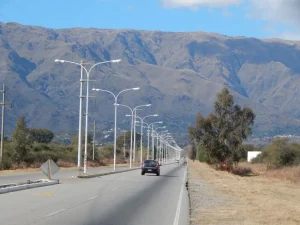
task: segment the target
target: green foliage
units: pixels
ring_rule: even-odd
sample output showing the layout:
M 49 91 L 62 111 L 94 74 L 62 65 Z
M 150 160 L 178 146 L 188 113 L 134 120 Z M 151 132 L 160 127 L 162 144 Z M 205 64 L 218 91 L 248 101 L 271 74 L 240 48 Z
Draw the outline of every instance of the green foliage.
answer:
M 261 155 L 252 160 L 252 163 L 265 163 L 267 164 L 269 169 L 274 168 L 278 168 L 286 166 L 289 166 L 300 165 L 300 144 L 294 143 L 290 143 L 289 144 L 288 139 L 284 138 L 273 139 L 272 142 L 268 146 L 264 148 Z
M 20 117 L 13 132 L 11 141 L 4 141 L 4 151 L 3 160 L 0 166 L 0 169 L 10 169 L 10 168 L 22 165 L 31 166 L 39 166 L 50 158 L 56 162 L 60 161 L 60 163 L 72 163 L 68 165 L 77 164 L 78 136 L 73 137 L 73 141 L 71 145 L 67 145 L 60 143 L 55 143 L 51 142 L 54 136 L 52 132 L 46 129 L 27 128 L 24 117 Z M 100 150 L 95 146 L 95 163 L 101 159 L 113 159 L 113 145 L 104 147 Z M 88 161 L 93 161 L 93 153 L 92 136 L 88 134 L 87 157 Z M 84 153 L 84 135 L 82 138 L 82 153 L 81 157 L 83 161 Z M 117 154 L 123 153 L 122 148 L 117 148 Z M 139 141 L 141 135 L 137 134 L 137 140 Z
M 124 145 L 124 136 L 125 138 L 125 147 L 126 149 L 130 149 L 131 135 L 131 131 L 127 131 L 122 133 L 117 137 L 116 143 L 117 141 L 117 148 L 119 149 L 123 149 Z M 138 133 L 136 133 L 136 146 L 140 146 L 141 135 Z M 134 136 L 132 138 L 134 141 Z
M 205 148 L 202 144 L 199 144 L 198 149 L 198 160 L 201 162 L 207 162 L 207 158 Z
M 245 157 L 245 149 L 242 145 L 242 142 L 251 134 L 252 128 L 254 122 L 255 116 L 251 109 L 246 107 L 242 108 L 238 105 L 234 103 L 233 97 L 225 87 L 217 96 L 217 99 L 214 106 L 214 114 L 210 114 L 206 119 L 200 113 L 196 118 L 196 125 L 189 128 L 189 136 L 192 141 L 192 146 L 194 142 L 199 143 L 204 146 L 206 156 L 206 162 L 212 163 L 217 163 L 226 161 L 230 166 L 234 162 L 236 166 L 240 160 Z M 195 150 L 192 150 L 193 154 Z
M 29 147 L 28 146 L 30 143 L 30 135 L 28 130 L 26 126 L 25 119 L 23 116 L 21 116 L 18 121 L 16 125 L 16 127 L 12 134 L 12 146 L 16 154 L 15 155 L 15 161 L 20 162 L 21 162 L 26 158 L 29 151 Z
M 54 136 L 54 133 L 51 131 L 47 129 L 31 128 L 28 129 L 30 136 L 30 138 L 32 142 L 43 143 L 49 143 L 53 140 Z
M 72 145 L 77 146 L 78 146 L 78 134 L 74 136 L 73 135 L 72 144 Z M 93 138 L 92 134 L 88 133 L 87 140 L 88 144 L 91 144 L 93 140 Z M 80 143 L 84 144 L 85 142 L 85 136 L 84 132 L 81 136 L 81 137 L 82 142 Z
M 108 145 L 103 147 L 100 149 L 100 156 L 101 160 L 103 158 L 113 158 L 114 150 L 114 146 L 112 145 Z

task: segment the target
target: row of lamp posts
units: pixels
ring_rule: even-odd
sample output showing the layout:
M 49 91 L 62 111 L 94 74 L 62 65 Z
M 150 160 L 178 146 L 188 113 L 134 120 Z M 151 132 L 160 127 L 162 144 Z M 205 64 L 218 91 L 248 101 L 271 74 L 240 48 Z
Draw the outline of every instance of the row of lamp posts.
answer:
M 136 124 L 140 122 L 141 129 L 140 146 L 141 155 L 140 158 L 141 164 L 143 161 L 143 145 L 142 140 L 143 128 L 144 128 L 143 124 L 146 124 L 148 129 L 147 135 L 148 139 L 147 152 L 147 159 L 149 159 L 150 139 L 150 132 L 151 130 L 152 142 L 152 159 L 159 157 L 158 160 L 162 163 L 167 163 L 167 156 L 170 160 L 170 156 L 168 156 L 169 150 L 173 149 L 176 153 L 182 150 L 176 144 L 176 148 L 168 143 L 172 142 L 176 143 L 171 137 L 167 130 L 161 132 L 157 132 L 157 130 L 162 128 L 166 128 L 165 126 L 154 128 L 154 124 L 160 124 L 163 122 L 161 121 L 154 122 L 149 124 L 144 122 L 145 119 L 149 117 L 157 117 L 158 114 L 149 115 L 144 117 L 137 116 L 137 110 L 143 107 L 148 107 L 152 105 L 150 104 L 140 105 L 133 108 L 122 104 L 118 104 L 118 98 L 121 93 L 128 91 L 135 91 L 141 89 L 138 87 L 123 90 L 116 94 L 109 91 L 97 88 L 91 89 L 94 91 L 99 91 L 106 92 L 110 94 L 114 97 L 114 111 L 115 116 L 114 123 L 114 162 L 113 171 L 117 170 L 116 169 L 116 150 L 117 128 L 117 107 L 120 106 L 130 109 L 131 115 L 125 115 L 131 117 L 131 126 L 130 149 L 130 163 L 130 168 L 132 168 L 132 163 L 136 160 L 135 156 L 136 150 Z M 114 63 L 118 63 L 122 61 L 120 59 L 101 62 L 94 64 L 88 69 L 84 66 L 88 64 L 82 61 L 78 63 L 70 61 L 56 59 L 55 62 L 60 63 L 68 63 L 77 65 L 81 67 L 80 88 L 79 118 L 78 148 L 78 161 L 77 165 L 80 170 L 81 168 L 81 148 L 82 140 L 81 142 L 82 118 L 82 101 L 84 97 L 86 98 L 85 126 L 84 161 L 84 165 L 83 172 L 86 173 L 87 171 L 87 158 L 88 126 L 89 92 L 90 74 L 93 68 L 99 65 L 103 64 Z M 86 87 L 87 91 L 85 96 L 83 96 L 83 83 L 86 82 Z M 156 150 L 156 157 L 154 154 L 154 140 L 155 136 L 157 139 Z M 83 72 L 85 71 L 87 78 L 85 81 L 83 78 Z M 137 117 L 140 121 L 136 121 Z M 176 154 L 176 155 L 178 159 L 178 154 Z M 160 146 L 158 143 L 159 140 Z

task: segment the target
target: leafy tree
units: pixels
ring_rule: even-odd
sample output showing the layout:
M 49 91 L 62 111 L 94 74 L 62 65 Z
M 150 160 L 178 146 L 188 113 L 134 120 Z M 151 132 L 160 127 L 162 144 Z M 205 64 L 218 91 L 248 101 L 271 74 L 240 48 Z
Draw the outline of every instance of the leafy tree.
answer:
M 12 147 L 16 154 L 15 156 L 15 160 L 18 162 L 20 162 L 24 161 L 24 160 L 28 154 L 29 150 L 29 146 L 27 146 L 31 143 L 30 140 L 30 135 L 25 122 L 25 118 L 22 116 L 20 116 L 18 121 L 16 125 L 16 127 L 12 134 Z
M 32 142 L 43 143 L 49 143 L 53 140 L 54 136 L 54 133 L 51 131 L 47 129 L 30 128 L 28 129 L 30 136 Z
M 74 135 L 76 136 L 73 136 L 72 143 L 72 145 L 76 145 L 77 147 L 78 143 L 78 135 Z M 88 144 L 91 144 L 93 140 L 93 138 L 92 134 L 88 133 L 88 137 L 87 138 Z M 81 137 L 82 142 L 80 143 L 84 144 L 85 142 L 85 134 L 83 133 Z
M 251 133 L 255 117 L 255 115 L 250 108 L 244 108 L 234 103 L 233 97 L 227 88 L 225 88 L 217 95 L 217 99 L 214 105 L 214 113 L 205 118 L 200 113 L 196 118 L 196 125 L 189 128 L 189 135 L 191 140 L 204 146 L 206 153 L 207 161 L 214 162 L 222 162 L 226 161 L 230 165 L 234 162 L 236 166 L 245 153 L 245 149 L 241 147 L 243 140 L 247 138 Z
M 119 149 L 123 149 L 124 145 L 124 135 L 125 137 L 125 148 L 129 149 L 130 148 L 131 136 L 131 131 L 127 131 L 122 133 L 117 137 L 116 143 L 117 141 L 117 148 Z M 141 136 L 139 133 L 136 133 L 136 146 L 138 147 L 140 146 L 140 142 Z M 134 141 L 134 136 L 132 137 L 133 139 Z

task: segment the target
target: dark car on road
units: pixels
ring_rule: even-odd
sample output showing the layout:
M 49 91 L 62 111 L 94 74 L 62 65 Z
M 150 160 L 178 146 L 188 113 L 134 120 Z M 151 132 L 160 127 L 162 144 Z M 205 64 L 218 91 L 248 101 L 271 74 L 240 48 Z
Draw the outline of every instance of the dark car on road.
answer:
M 142 165 L 141 168 L 141 175 L 145 175 L 143 174 L 148 173 L 157 174 L 155 175 L 160 176 L 160 164 L 155 160 L 145 160 Z

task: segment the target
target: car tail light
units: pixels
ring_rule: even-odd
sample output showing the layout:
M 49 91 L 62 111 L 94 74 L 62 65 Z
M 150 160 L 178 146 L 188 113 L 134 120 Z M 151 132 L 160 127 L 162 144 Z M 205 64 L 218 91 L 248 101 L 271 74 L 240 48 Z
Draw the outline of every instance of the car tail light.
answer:
M 160 165 L 156 164 L 156 168 L 160 167 L 158 166 Z

